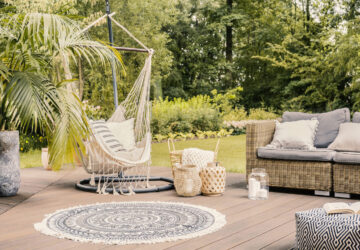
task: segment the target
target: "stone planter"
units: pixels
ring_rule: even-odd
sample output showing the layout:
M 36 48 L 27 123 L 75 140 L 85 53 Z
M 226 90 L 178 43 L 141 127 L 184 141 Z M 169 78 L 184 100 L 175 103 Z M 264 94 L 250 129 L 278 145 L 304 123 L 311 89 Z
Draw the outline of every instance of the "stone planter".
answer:
M 20 186 L 20 168 L 19 145 L 19 131 L 0 131 L 0 196 L 11 196 L 16 195 Z

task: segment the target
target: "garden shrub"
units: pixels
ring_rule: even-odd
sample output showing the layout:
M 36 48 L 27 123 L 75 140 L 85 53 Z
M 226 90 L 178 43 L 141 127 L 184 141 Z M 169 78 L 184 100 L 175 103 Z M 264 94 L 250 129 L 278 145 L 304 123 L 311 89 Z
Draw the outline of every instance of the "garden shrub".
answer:
M 192 133 L 194 134 L 198 131 L 217 131 L 221 128 L 222 120 L 221 114 L 211 100 L 210 96 L 199 95 L 187 100 L 180 98 L 176 98 L 173 100 L 164 99 L 154 100 L 152 108 L 152 117 L 151 126 L 154 134 L 168 135 L 170 133 Z
M 276 114 L 272 111 L 267 111 L 263 108 L 258 108 L 256 109 L 250 109 L 250 114 L 249 112 L 248 120 L 270 120 L 275 119 L 279 117 L 280 116 Z
M 27 152 L 31 150 L 35 150 L 47 147 L 48 143 L 46 138 L 41 135 L 35 134 L 26 134 L 20 133 L 20 139 L 19 137 L 20 145 L 20 152 Z
M 236 106 L 236 108 L 227 113 L 223 115 L 223 120 L 226 121 L 239 121 L 248 119 L 248 116 L 246 111 L 244 107 L 238 108 Z

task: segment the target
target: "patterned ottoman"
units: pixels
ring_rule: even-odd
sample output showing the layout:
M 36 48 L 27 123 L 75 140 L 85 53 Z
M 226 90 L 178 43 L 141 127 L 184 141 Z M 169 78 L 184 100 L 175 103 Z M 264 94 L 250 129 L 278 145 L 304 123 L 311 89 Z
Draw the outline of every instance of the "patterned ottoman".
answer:
M 323 208 L 319 208 L 306 211 L 295 213 L 296 221 L 296 248 L 299 249 L 360 249 L 360 215 L 348 214 L 335 214 L 327 215 Z

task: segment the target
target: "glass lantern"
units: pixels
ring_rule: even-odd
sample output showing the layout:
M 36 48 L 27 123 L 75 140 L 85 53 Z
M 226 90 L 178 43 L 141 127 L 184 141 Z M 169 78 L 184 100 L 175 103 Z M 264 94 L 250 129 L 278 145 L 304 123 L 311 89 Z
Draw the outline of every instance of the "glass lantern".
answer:
M 248 198 L 252 200 L 264 200 L 268 199 L 269 193 L 269 189 L 268 185 L 269 179 L 265 169 L 261 168 L 254 168 L 248 178 Z

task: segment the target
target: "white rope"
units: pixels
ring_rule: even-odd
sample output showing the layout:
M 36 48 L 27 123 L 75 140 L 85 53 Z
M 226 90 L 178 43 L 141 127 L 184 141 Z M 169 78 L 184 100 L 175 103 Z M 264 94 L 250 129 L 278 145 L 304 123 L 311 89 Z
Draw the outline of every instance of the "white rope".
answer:
M 125 189 L 128 193 L 125 195 L 132 195 L 137 187 L 151 187 L 149 181 L 150 172 L 151 150 L 151 141 L 150 116 L 151 110 L 150 93 L 151 61 L 154 50 L 148 48 L 124 27 L 111 17 L 116 13 L 102 16 L 81 31 L 84 32 L 108 16 L 110 19 L 148 52 L 148 56 L 140 73 L 128 95 L 108 121 L 115 122 L 120 122 L 124 119 L 128 119 L 135 118 L 134 132 L 136 141 L 135 153 L 135 157 L 131 156 L 134 151 L 120 154 L 111 154 L 101 140 L 94 134 L 90 139 L 87 147 L 89 156 L 89 160 L 83 167 L 91 174 L 95 174 L 99 178 L 91 178 L 91 184 L 97 187 L 98 194 L 108 194 L 108 190 L 112 190 L 114 195 L 120 194 L 125 194 Z M 121 178 L 120 173 L 124 176 L 143 176 L 136 178 L 135 182 L 131 182 L 126 178 Z M 94 179 L 98 179 L 98 183 L 94 183 Z
M 109 14 L 110 19 L 118 26 L 122 29 L 132 38 L 141 46 L 145 49 L 150 53 L 152 51 L 140 41 L 128 30 L 122 25 L 119 23 L 113 18 Z
M 113 13 L 112 13 L 108 15 L 106 14 L 96 20 L 90 24 L 82 30 L 81 29 L 80 34 L 85 32 L 92 27 L 98 23 L 103 19 L 108 16 L 110 17 L 116 14 L 115 13 L 114 11 Z

